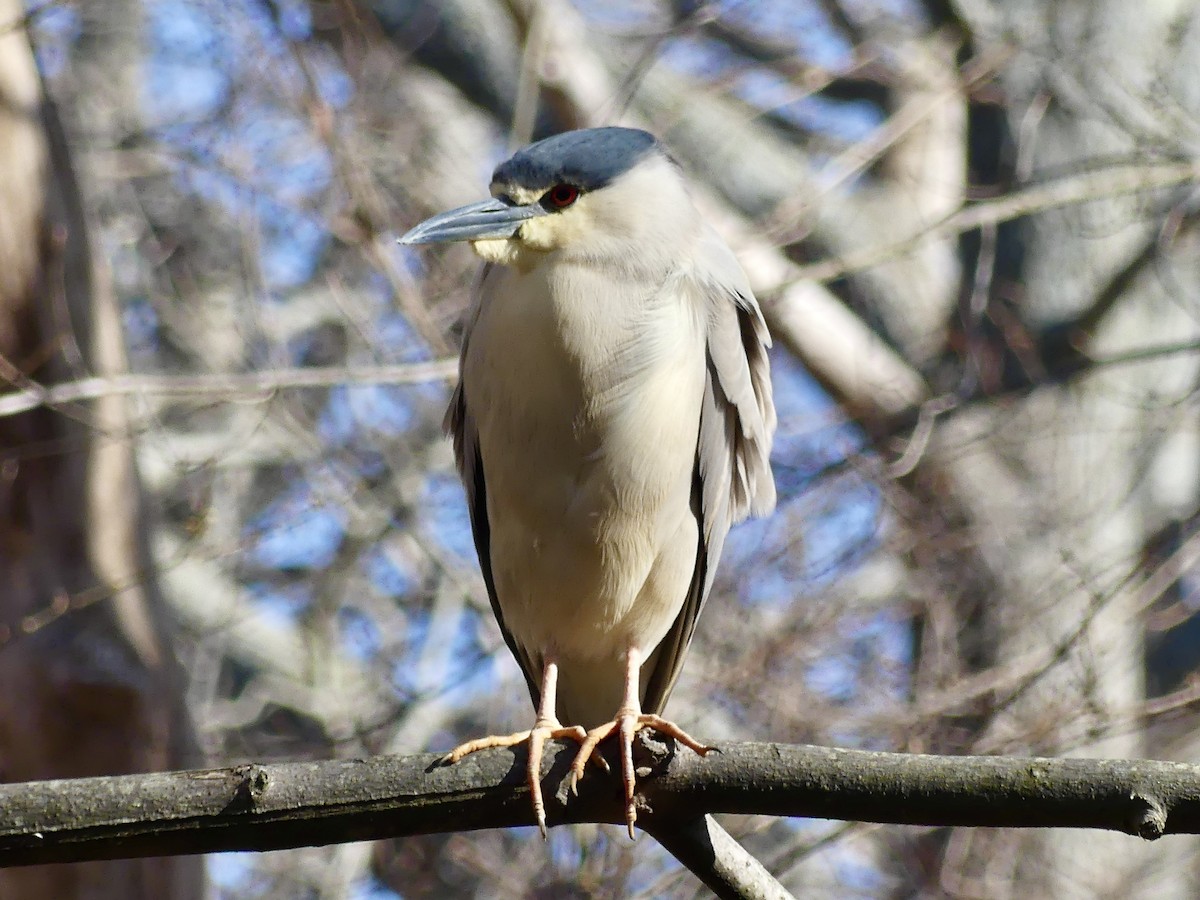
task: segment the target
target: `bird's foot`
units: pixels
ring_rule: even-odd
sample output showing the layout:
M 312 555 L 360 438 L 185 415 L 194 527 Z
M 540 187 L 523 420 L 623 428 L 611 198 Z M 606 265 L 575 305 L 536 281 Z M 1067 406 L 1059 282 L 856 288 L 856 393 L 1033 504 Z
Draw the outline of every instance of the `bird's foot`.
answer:
M 634 827 L 637 817 L 635 798 L 635 773 L 632 754 L 632 740 L 637 731 L 645 727 L 649 727 L 676 740 L 702 756 L 706 755 L 712 748 L 694 739 L 676 724 L 657 715 L 641 713 L 637 709 L 621 708 L 613 720 L 587 732 L 579 751 L 568 775 L 568 786 L 573 793 L 578 793 L 578 782 L 582 778 L 588 760 L 592 758 L 598 745 L 615 732 L 619 734 L 621 742 L 622 772 L 626 805 L 626 821 L 630 838 L 635 839 Z
M 486 749 L 509 747 L 528 742 L 527 782 L 530 790 L 536 821 L 543 840 L 547 837 L 544 799 L 541 786 L 541 767 L 544 745 L 547 740 L 574 740 L 582 745 L 587 740 L 587 734 L 581 726 L 566 727 L 555 719 L 538 719 L 532 729 L 507 735 L 495 735 L 477 739 L 463 743 L 442 757 L 441 763 L 447 765 L 456 763 L 470 754 Z

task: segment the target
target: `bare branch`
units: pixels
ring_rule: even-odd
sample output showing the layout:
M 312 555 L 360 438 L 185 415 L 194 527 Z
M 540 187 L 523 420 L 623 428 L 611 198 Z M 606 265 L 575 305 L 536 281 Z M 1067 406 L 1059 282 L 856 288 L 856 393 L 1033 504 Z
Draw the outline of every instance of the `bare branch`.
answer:
M 710 816 L 705 815 L 687 823 L 668 823 L 667 827 L 656 828 L 652 826 L 647 829 L 666 849 L 695 874 L 720 898 L 754 897 L 758 900 L 789 900 L 792 896 L 759 861 L 735 840 Z
M 858 252 L 812 264 L 798 267 L 798 278 L 825 282 L 896 259 L 924 240 L 953 235 L 986 225 L 996 224 L 1041 211 L 1139 192 L 1176 186 L 1195 181 L 1200 173 L 1196 165 L 1188 162 L 1165 162 L 1110 166 L 1029 186 L 998 198 L 966 205 L 936 224 L 888 245 L 868 247 Z
M 452 379 L 457 375 L 457 360 L 448 358 L 425 362 L 367 367 L 314 367 L 255 372 L 185 376 L 147 375 L 124 375 L 90 378 L 49 386 L 26 381 L 13 393 L 0 396 L 0 417 L 9 416 L 43 406 L 51 407 L 105 397 L 143 394 L 189 396 L 228 400 L 269 393 L 286 388 L 327 387 L 344 384 L 403 384 Z
M 437 754 L 239 766 L 219 769 L 0 785 L 0 866 L 235 850 L 263 850 L 441 832 L 533 825 L 522 754 L 500 749 L 477 753 L 454 767 L 441 766 Z M 1167 834 L 1200 833 L 1200 766 L 1164 761 L 931 756 L 767 743 L 728 743 L 704 759 L 645 739 L 636 748 L 641 756 L 642 824 L 651 835 L 691 826 L 706 813 L 766 814 L 936 826 L 1070 827 L 1114 830 L 1151 839 Z M 597 772 L 584 779 L 578 797 L 549 803 L 549 823 L 623 821 L 619 782 Z M 574 756 L 575 746 L 557 745 L 547 783 L 560 784 Z

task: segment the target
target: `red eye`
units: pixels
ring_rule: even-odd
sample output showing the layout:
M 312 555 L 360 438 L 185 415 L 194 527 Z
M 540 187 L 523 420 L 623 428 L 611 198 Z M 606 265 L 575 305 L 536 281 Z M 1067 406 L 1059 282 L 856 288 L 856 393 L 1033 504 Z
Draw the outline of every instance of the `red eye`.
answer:
M 549 190 L 543 198 L 544 202 L 549 206 L 556 209 L 564 209 L 572 205 L 577 199 L 579 195 L 579 189 L 569 184 L 558 184 Z

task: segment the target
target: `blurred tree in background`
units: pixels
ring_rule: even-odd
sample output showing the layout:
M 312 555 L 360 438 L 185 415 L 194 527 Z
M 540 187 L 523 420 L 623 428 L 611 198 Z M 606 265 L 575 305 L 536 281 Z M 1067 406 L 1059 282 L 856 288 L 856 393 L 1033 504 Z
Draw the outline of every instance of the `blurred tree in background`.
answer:
M 934 752 L 1138 756 L 1197 761 L 1198 567 L 1200 264 L 1194 159 L 1200 139 L 1200 16 L 1190 4 L 1104 0 L 730 0 L 724 3 L 574 0 L 98 0 L 20 4 L 0 2 L 0 494 L 0 771 L 5 781 L 258 760 L 446 749 L 464 737 L 528 724 L 528 696 L 491 617 L 440 421 L 475 260 L 463 246 L 412 253 L 393 239 L 426 214 L 482 197 L 492 168 L 515 146 L 562 129 L 617 123 L 647 127 L 663 137 L 693 179 L 700 204 L 743 259 L 776 338 L 778 512 L 735 531 L 670 713 L 694 734 Z M 812 897 L 1193 897 L 1200 891 L 1200 857 L 1191 838 L 1144 846 L 1122 835 L 913 828 L 747 818 L 725 823 L 791 889 Z M 697 883 L 649 839 L 632 844 L 615 827 L 555 828 L 547 848 L 526 829 L 210 858 L 207 873 L 221 897 L 692 896 Z M 202 875 L 193 860 L 101 864 L 0 874 L 1 896 L 198 896 Z

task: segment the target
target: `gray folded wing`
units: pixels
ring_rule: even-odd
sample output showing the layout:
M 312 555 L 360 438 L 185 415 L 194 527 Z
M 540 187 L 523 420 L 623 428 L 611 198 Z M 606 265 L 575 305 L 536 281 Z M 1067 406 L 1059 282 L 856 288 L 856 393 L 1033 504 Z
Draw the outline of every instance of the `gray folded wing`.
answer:
M 771 342 L 761 311 L 736 258 L 715 233 L 708 233 L 702 251 L 696 254 L 698 269 L 685 281 L 706 313 L 706 371 L 693 481 L 693 509 L 700 527 L 695 569 L 683 609 L 643 671 L 643 711 L 661 712 L 677 680 L 700 613 L 710 590 L 726 536 L 732 525 L 752 515 L 764 515 L 774 508 L 776 493 L 768 458 L 776 423 L 767 352 Z

